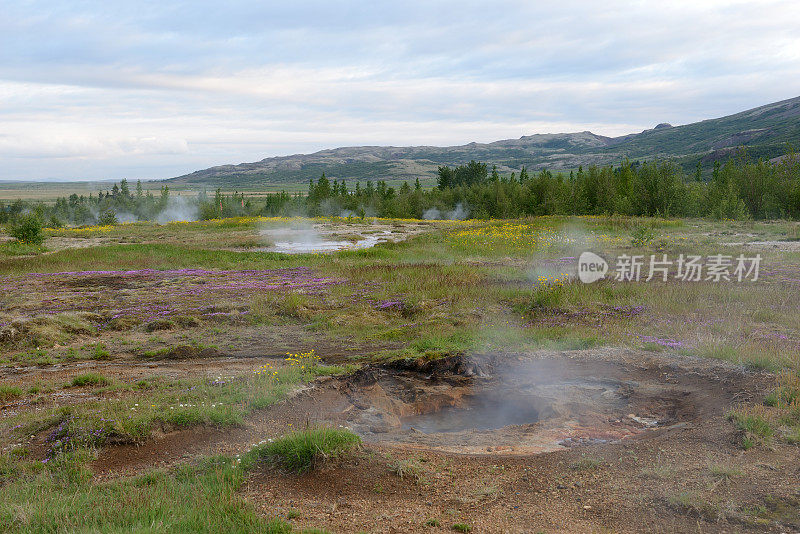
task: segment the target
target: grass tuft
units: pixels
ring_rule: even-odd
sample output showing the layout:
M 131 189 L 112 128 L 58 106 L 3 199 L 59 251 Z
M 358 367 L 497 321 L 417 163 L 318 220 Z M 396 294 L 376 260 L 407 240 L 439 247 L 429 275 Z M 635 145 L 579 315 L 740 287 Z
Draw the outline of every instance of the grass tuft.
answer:
M 736 425 L 737 429 L 744 433 L 742 444 L 743 448 L 749 449 L 758 444 L 766 444 L 770 442 L 774 434 L 774 430 L 768 420 L 760 414 L 749 412 L 742 410 L 735 410 L 729 413 L 728 418 Z
M 424 477 L 424 471 L 421 465 L 415 459 L 406 459 L 402 460 L 399 460 L 389 465 L 390 471 L 402 479 L 409 478 L 413 479 L 418 484 L 422 482 Z
M 359 446 L 362 438 L 348 430 L 321 426 L 300 431 L 294 431 L 272 442 L 256 448 L 250 453 L 254 459 L 267 458 L 277 462 L 287 469 L 300 472 L 310 469 L 322 461 L 339 456 Z
M 744 473 L 740 469 L 733 467 L 718 464 L 710 465 L 708 469 L 710 474 L 714 477 L 724 480 L 729 480 L 738 477 L 742 476 Z
M 579 460 L 570 464 L 570 469 L 582 471 L 590 470 L 594 470 L 598 468 L 602 465 L 602 460 L 594 458 L 584 456 Z
M 23 394 L 21 388 L 16 386 L 4 385 L 0 385 L 0 401 L 4 401 L 19 397 Z
M 95 386 L 106 385 L 110 383 L 109 379 L 97 373 L 89 372 L 91 373 L 85 373 L 74 377 L 69 384 L 69 387 L 74 387 Z

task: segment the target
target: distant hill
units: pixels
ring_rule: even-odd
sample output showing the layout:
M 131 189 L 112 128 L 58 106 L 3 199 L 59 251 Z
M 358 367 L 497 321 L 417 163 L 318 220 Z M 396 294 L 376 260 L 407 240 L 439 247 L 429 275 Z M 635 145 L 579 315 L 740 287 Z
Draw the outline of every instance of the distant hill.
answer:
M 327 176 L 351 181 L 382 180 L 392 182 L 434 179 L 438 166 L 463 164 L 473 159 L 496 165 L 501 172 L 518 171 L 524 165 L 530 170 L 547 169 L 572 169 L 582 165 L 619 163 L 626 157 L 633 160 L 672 159 L 692 171 L 699 160 L 708 168 L 716 160 L 725 160 L 744 145 L 751 156 L 771 159 L 785 154 L 788 144 L 800 148 L 800 96 L 728 116 L 675 127 L 663 122 L 650 130 L 614 138 L 597 135 L 589 132 L 532 135 L 514 139 L 447 147 L 424 146 L 406 147 L 376 146 L 347 147 L 324 150 L 315 153 L 266 158 L 258 162 L 216 166 L 167 180 L 177 184 L 197 185 L 245 189 L 268 185 L 305 183 L 311 178 L 316 178 L 324 171 Z

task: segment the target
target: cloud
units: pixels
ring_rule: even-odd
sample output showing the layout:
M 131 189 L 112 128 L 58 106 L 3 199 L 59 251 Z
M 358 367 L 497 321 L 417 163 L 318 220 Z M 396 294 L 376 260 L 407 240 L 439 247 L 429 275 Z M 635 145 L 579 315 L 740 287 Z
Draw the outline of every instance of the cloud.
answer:
M 113 139 L 105 137 L 59 133 L 43 133 L 27 137 L 20 135 L 5 135 L 0 137 L 0 155 L 17 158 L 114 158 L 122 156 L 155 155 L 176 155 L 188 153 L 188 145 L 184 139 L 122 137 Z
M 800 4 L 790 1 L 597 2 L 566 0 L 556 3 L 518 1 L 478 2 L 212 2 L 32 1 L 4 5 L 5 16 L 0 21 L 0 179 L 61 178 L 169 177 L 209 165 L 261 159 L 268 156 L 353 144 L 456 144 L 516 137 L 526 134 L 589 129 L 608 136 L 638 131 L 663 121 L 679 124 L 731 113 L 800 94 L 800 36 L 793 21 L 800 20 Z

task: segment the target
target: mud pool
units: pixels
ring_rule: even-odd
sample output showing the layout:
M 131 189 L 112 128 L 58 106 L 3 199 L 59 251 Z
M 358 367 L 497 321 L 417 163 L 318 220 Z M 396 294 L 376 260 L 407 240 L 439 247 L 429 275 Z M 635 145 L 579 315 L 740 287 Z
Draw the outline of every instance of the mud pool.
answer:
M 493 430 L 512 425 L 522 425 L 536 423 L 540 417 L 539 399 L 534 398 L 499 396 L 480 394 L 464 399 L 460 405 L 447 406 L 439 410 L 406 417 L 401 419 L 401 429 L 431 434 L 445 432 L 457 432 L 465 430 Z
M 730 401 L 736 386 L 725 380 L 695 372 L 687 372 L 675 366 L 634 366 L 604 361 L 585 361 L 568 358 L 519 359 L 496 356 L 466 364 L 459 359 L 448 368 L 426 369 L 371 368 L 341 381 L 331 381 L 314 393 L 321 404 L 317 408 L 305 407 L 313 419 L 347 426 L 368 441 L 409 448 L 432 449 L 458 453 L 481 454 L 492 453 L 527 454 L 631 439 L 655 431 L 681 428 L 695 424 Z

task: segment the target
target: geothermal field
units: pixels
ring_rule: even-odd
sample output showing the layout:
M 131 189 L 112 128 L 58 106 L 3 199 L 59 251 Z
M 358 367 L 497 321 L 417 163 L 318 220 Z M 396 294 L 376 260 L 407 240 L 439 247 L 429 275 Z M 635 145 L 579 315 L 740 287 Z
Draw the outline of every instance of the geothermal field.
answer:
M 0 237 L 0 531 L 67 532 L 796 532 L 800 530 L 800 249 L 798 224 L 613 217 L 543 217 L 513 220 L 433 220 L 274 217 L 49 229 L 43 246 L 22 246 Z M 609 261 L 605 276 L 588 284 L 580 277 L 585 251 Z M 704 259 L 703 275 L 685 276 L 690 256 Z M 621 268 L 627 258 L 641 258 L 641 273 Z

